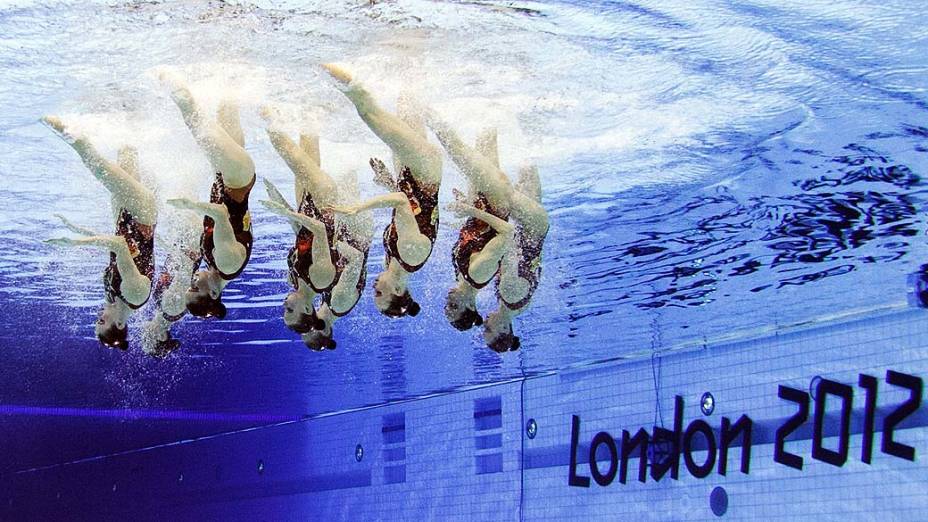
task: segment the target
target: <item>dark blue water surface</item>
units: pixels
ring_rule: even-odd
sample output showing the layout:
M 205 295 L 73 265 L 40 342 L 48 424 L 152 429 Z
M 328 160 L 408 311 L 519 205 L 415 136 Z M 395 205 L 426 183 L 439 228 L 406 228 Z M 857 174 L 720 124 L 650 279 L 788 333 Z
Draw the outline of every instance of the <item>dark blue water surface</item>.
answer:
M 697 2 L 515 3 L 518 9 L 468 2 L 409 2 L 362 7 L 264 2 L 240 5 L 161 3 L 10 5 L 0 9 L 0 292 L 0 427 L 0 471 L 14 471 L 518 377 L 605 359 L 636 356 L 690 342 L 906 302 L 906 275 L 928 260 L 924 234 L 928 137 L 928 15 L 906 2 Z M 210 168 L 149 71 L 162 64 L 181 66 L 207 104 L 230 95 L 241 101 L 247 143 L 260 175 L 289 190 L 293 178 L 268 143 L 254 108 L 270 99 L 299 121 L 312 122 L 322 135 L 323 166 L 337 175 L 356 168 L 364 195 L 377 194 L 364 163 L 385 150 L 315 66 L 330 59 L 348 62 L 387 105 L 408 88 L 455 123 L 469 140 L 485 124 L 499 127 L 502 168 L 512 175 L 524 160 L 538 163 L 551 222 L 541 284 L 529 310 L 515 321 L 523 349 L 501 356 L 484 347 L 479 331 L 458 332 L 445 323 L 441 308 L 453 277 L 450 261 L 454 219 L 445 219 L 434 255 L 411 285 L 424 313 L 395 321 L 376 313 L 369 290 L 353 314 L 336 325 L 337 351 L 312 354 L 283 324 L 281 303 L 287 291 L 285 257 L 292 236 L 286 224 L 254 207 L 255 250 L 249 267 L 225 292 L 230 311 L 225 321 L 186 320 L 174 329 L 184 348 L 166 360 L 103 349 L 92 336 L 106 258 L 93 251 L 54 251 L 39 240 L 64 234 L 52 212 L 101 230 L 111 227 L 108 199 L 71 150 L 36 122 L 43 113 L 62 113 L 111 155 L 124 142 L 139 146 L 146 178 L 161 198 L 207 194 Z M 448 160 L 442 202 L 463 182 Z M 384 251 L 375 240 L 368 270 L 379 273 Z M 160 227 L 168 236 L 178 219 L 165 207 Z M 492 291 L 480 297 L 481 312 L 493 310 Z M 266 197 L 259 182 L 251 201 Z M 378 233 L 388 216 L 376 215 Z

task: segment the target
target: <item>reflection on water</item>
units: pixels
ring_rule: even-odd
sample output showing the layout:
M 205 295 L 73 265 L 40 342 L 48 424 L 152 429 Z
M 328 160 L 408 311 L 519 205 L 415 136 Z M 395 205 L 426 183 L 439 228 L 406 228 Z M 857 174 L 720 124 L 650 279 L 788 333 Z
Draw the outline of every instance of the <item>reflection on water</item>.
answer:
M 642 308 L 701 306 L 713 299 L 718 280 L 762 272 L 761 279 L 776 279 L 751 288 L 752 292 L 803 284 L 851 272 L 860 264 L 897 261 L 912 250 L 911 239 L 918 234 L 918 197 L 913 191 L 920 180 L 906 165 L 893 164 L 885 157 L 866 147 L 851 143 L 844 147 L 849 155 L 829 157 L 818 151 L 795 149 L 796 158 L 789 161 L 789 165 L 813 164 L 812 169 L 825 171 L 817 178 L 793 180 L 792 185 L 800 190 L 790 194 L 754 196 L 742 201 L 720 186 L 713 195 L 694 198 L 677 207 L 662 202 L 660 209 L 648 209 L 647 216 L 633 221 L 640 239 L 626 243 L 620 259 L 634 259 L 630 267 L 616 269 L 596 276 L 634 282 L 623 296 L 624 300 Z M 854 252 L 872 242 L 877 242 L 873 251 Z M 608 226 L 628 226 L 624 216 Z M 674 226 L 684 219 L 687 226 Z

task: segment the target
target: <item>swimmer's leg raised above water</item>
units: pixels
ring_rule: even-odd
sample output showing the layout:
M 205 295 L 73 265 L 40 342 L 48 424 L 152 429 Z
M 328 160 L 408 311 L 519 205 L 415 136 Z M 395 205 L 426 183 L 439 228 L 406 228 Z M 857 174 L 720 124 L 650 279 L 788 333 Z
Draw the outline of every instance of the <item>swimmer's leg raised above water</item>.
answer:
M 509 203 L 512 196 L 512 188 L 507 176 L 498 168 L 498 159 L 495 155 L 496 151 L 496 139 L 494 130 L 485 131 L 478 139 L 478 145 L 487 153 L 493 153 L 494 157 L 489 157 L 464 143 L 454 130 L 433 111 L 426 111 L 426 122 L 434 132 L 439 141 L 451 157 L 453 161 L 473 185 L 477 192 L 485 194 L 492 206 L 496 208 L 505 209 L 509 207 Z
M 239 108 L 237 104 L 230 100 L 225 100 L 219 104 L 217 111 L 217 121 L 222 128 L 240 147 L 244 148 L 244 134 L 241 126 Z
M 141 181 L 140 173 L 138 152 L 136 148 L 129 145 L 125 145 L 117 151 L 117 164 L 128 174 L 137 181 Z
M 300 133 L 300 147 L 316 164 L 321 166 L 319 139 L 318 135 L 314 134 Z
M 500 165 L 499 161 L 498 146 L 498 134 L 496 128 L 491 127 L 485 129 L 477 136 L 476 141 L 475 148 L 479 153 L 492 162 L 492 163 L 498 170 Z
M 537 167 L 534 165 L 525 165 L 520 168 L 519 175 L 519 179 L 515 187 L 517 191 L 531 198 L 535 201 L 541 203 L 541 182 Z
M 298 207 L 306 192 L 310 194 L 318 206 L 326 206 L 334 204 L 337 191 L 337 187 L 333 180 L 322 170 L 319 161 L 318 137 L 313 135 L 301 134 L 299 145 L 292 140 L 283 132 L 276 128 L 278 118 L 277 111 L 268 106 L 263 106 L 260 112 L 262 117 L 268 124 L 266 131 L 271 142 L 274 147 L 294 174 L 295 182 L 296 202 Z
M 90 171 L 104 186 L 110 193 L 114 201 L 114 211 L 118 212 L 118 208 L 124 208 L 130 212 L 136 220 L 145 225 L 154 225 L 157 219 L 157 208 L 155 198 L 152 192 L 138 181 L 137 176 L 133 176 L 118 165 L 104 158 L 94 147 L 85 136 L 71 134 L 60 118 L 53 116 L 46 116 L 42 120 L 76 151 Z
M 179 209 L 191 210 L 212 218 L 214 222 L 214 258 L 220 271 L 227 273 L 233 273 L 240 269 L 248 254 L 246 246 L 241 243 L 236 239 L 235 232 L 230 221 L 229 212 L 225 205 L 195 201 L 185 198 L 167 199 L 167 203 Z
M 162 70 L 159 79 L 171 89 L 171 96 L 180 110 L 184 120 L 199 145 L 205 152 L 215 171 L 221 173 L 226 186 L 233 189 L 243 188 L 249 185 L 254 177 L 255 170 L 253 161 L 236 138 L 242 139 L 241 133 L 232 137 L 220 124 L 206 116 L 196 102 L 185 81 L 178 73 L 170 70 Z M 229 109 L 225 109 L 224 118 L 230 118 Z M 231 120 L 227 119 L 226 123 L 232 126 Z
M 354 105 L 359 115 L 376 135 L 389 146 L 396 157 L 397 163 L 410 168 L 414 176 L 423 182 L 435 185 L 441 182 L 441 158 L 437 148 L 428 142 L 427 137 L 419 133 L 400 117 L 391 114 L 380 107 L 366 89 L 353 80 L 349 72 L 334 64 L 324 64 L 323 68 L 343 86 L 345 95 Z

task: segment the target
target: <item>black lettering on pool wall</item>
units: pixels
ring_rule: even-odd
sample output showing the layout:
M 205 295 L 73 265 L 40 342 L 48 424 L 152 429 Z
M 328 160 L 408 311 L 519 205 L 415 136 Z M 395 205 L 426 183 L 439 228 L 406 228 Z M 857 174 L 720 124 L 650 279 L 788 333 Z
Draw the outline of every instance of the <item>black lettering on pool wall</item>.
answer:
M 923 382 L 921 378 L 906 374 L 888 370 L 886 374 L 886 381 L 891 385 L 903 387 L 910 390 L 910 397 L 884 418 L 883 425 L 882 452 L 894 456 L 911 461 L 915 461 L 915 449 L 910 446 L 894 441 L 893 437 L 896 426 L 920 407 L 922 398 Z
M 814 426 L 812 446 L 812 458 L 840 467 L 846 463 L 848 455 L 851 413 L 853 402 L 853 390 L 850 386 L 827 379 L 821 379 L 816 387 L 814 417 Z M 841 398 L 841 406 L 840 427 L 837 452 L 826 448 L 823 444 L 824 432 L 824 424 L 826 412 L 827 400 L 829 395 Z
M 865 389 L 865 406 L 862 438 L 861 461 L 870 465 L 872 457 L 873 440 L 877 397 L 878 382 L 876 378 L 870 375 L 860 374 L 859 376 L 858 385 Z
M 692 476 L 696 478 L 704 478 L 710 474 L 715 465 L 717 447 L 714 432 L 707 422 L 701 419 L 697 419 L 688 426 L 684 434 L 683 441 L 683 453 L 685 465 Z M 693 452 L 692 444 L 693 438 L 697 433 L 701 433 L 706 440 L 707 450 L 706 460 L 700 465 L 696 464 L 692 454 Z
M 725 476 L 727 471 L 728 453 L 729 447 L 740 434 L 741 438 L 741 455 L 740 470 L 742 474 L 749 474 L 753 422 L 747 415 L 743 415 L 732 425 L 729 417 L 723 417 L 722 420 L 720 440 L 719 461 L 718 471 L 720 475 Z
M 669 449 L 666 455 L 662 454 L 663 460 L 652 459 L 651 466 L 651 476 L 653 480 L 660 481 L 669 469 L 672 480 L 677 480 L 679 475 L 680 442 L 683 429 L 683 419 L 684 401 L 683 397 L 678 395 L 675 399 L 674 418 L 674 427 L 673 431 L 660 427 L 655 426 L 651 440 L 651 446 L 660 447 L 666 444 Z
M 577 475 L 576 466 L 577 468 L 577 452 L 579 443 L 580 419 L 578 415 L 573 415 L 572 420 L 570 454 L 569 477 L 569 486 L 589 488 L 591 478 Z
M 797 404 L 799 408 L 796 414 L 791 417 L 780 427 L 776 431 L 774 454 L 774 461 L 801 471 L 803 467 L 803 460 L 801 456 L 786 452 L 784 447 L 786 437 L 792 433 L 808 419 L 809 401 L 809 395 L 804 391 L 789 387 L 780 385 L 778 389 L 778 397 Z
M 598 432 L 594 438 L 590 447 L 589 458 L 589 463 L 591 474 L 598 485 L 603 486 L 607 486 L 612 483 L 618 470 L 618 462 L 617 449 L 614 440 L 610 434 L 606 432 Z M 609 453 L 609 468 L 607 473 L 603 474 L 600 472 L 598 462 L 596 456 L 599 445 L 605 445 Z
M 625 484 L 627 480 L 628 462 L 630 456 L 633 450 L 637 447 L 639 450 L 639 459 L 638 480 L 643 483 L 646 481 L 647 465 L 647 452 L 649 441 L 649 433 L 642 428 L 640 428 L 634 437 L 630 437 L 630 433 L 624 429 L 622 433 L 622 441 L 620 455 L 620 483 Z
M 775 421 L 780 426 L 770 429 L 765 420 L 755 428 L 753 419 L 744 413 L 733 422 L 728 416 L 721 416 L 721 426 L 714 428 L 706 418 L 697 418 L 685 425 L 685 400 L 676 394 L 672 427 L 654 424 L 651 432 L 640 426 L 635 433 L 623 428 L 621 440 L 604 431 L 597 432 L 589 446 L 580 444 L 580 416 L 572 415 L 568 484 L 573 487 L 591 488 L 591 477 L 597 485 L 604 487 L 614 484 L 617 475 L 621 484 L 627 484 L 630 460 L 638 459 L 637 480 L 646 484 L 649 466 L 651 479 L 657 483 L 668 475 L 675 480 L 679 479 L 681 457 L 688 473 L 695 479 L 705 479 L 715 470 L 721 476 L 727 476 L 730 450 L 740 449 L 740 473 L 750 474 L 753 435 L 757 435 L 760 444 L 770 444 L 770 431 L 774 430 L 773 462 L 802 471 L 804 467 L 804 455 L 787 451 L 787 440 L 795 441 L 794 448 L 808 440 L 811 447 L 811 458 L 838 467 L 844 467 L 850 456 L 851 423 L 861 434 L 861 462 L 871 464 L 877 432 L 882 430 L 881 453 L 911 461 L 916 459 L 916 448 L 896 440 L 900 430 L 924 425 L 924 417 L 911 417 L 921 408 L 924 385 L 923 378 L 887 369 L 884 385 L 873 375 L 859 373 L 857 384 L 863 391 L 863 407 L 854 412 L 855 385 L 817 377 L 813 381 L 814 389 L 809 391 L 779 384 L 777 397 L 791 403 L 797 408 L 788 418 Z M 880 407 L 878 392 L 888 385 L 908 390 L 908 397 L 898 405 Z M 578 472 L 577 465 L 588 454 L 589 473 L 585 476 Z M 855 419 L 861 409 L 862 416 L 860 426 Z M 883 426 L 876 426 L 878 413 Z M 812 426 L 804 426 L 812 415 Z

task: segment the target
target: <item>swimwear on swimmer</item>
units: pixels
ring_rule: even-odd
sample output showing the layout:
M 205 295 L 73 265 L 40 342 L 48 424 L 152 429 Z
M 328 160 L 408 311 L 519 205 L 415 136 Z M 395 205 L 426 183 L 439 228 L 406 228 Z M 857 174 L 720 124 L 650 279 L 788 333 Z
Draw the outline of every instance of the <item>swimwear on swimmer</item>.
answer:
M 367 276 L 367 263 L 369 251 L 369 243 L 363 243 L 347 232 L 346 227 L 340 227 L 337 236 L 337 241 L 342 241 L 364 254 L 361 263 L 361 270 L 356 285 L 356 290 L 358 294 L 358 299 L 354 301 L 349 308 L 340 312 L 335 310 L 332 305 L 332 292 L 328 291 L 323 294 L 323 301 L 327 304 L 330 311 L 335 317 L 343 317 L 352 311 L 356 306 L 366 286 Z M 333 283 L 333 287 L 340 282 L 348 263 L 347 257 L 339 255 L 335 265 L 336 269 L 335 281 Z
M 166 321 L 171 323 L 179 321 L 188 311 L 185 307 L 179 314 L 170 314 L 164 311 L 162 304 L 165 292 L 174 282 L 174 277 L 171 273 L 177 269 L 177 261 L 172 254 L 168 254 L 164 262 L 164 266 L 159 276 L 155 281 L 152 295 L 159 312 Z M 192 279 L 201 261 L 201 256 L 191 251 L 186 253 L 189 258 L 193 262 L 191 274 Z
M 121 209 L 117 223 L 115 233 L 125 239 L 134 262 L 140 273 L 152 280 L 154 279 L 154 226 L 145 225 L 138 222 L 127 209 Z M 110 261 L 104 273 L 104 280 L 105 298 L 108 303 L 115 303 L 118 298 L 131 309 L 136 310 L 140 308 L 149 300 L 150 294 L 143 303 L 134 304 L 126 301 L 121 291 L 122 277 L 117 266 L 117 256 L 114 252 L 110 252 Z
M 230 274 L 222 272 L 215 263 L 214 252 L 215 247 L 213 233 L 215 222 L 210 216 L 204 216 L 203 223 L 203 232 L 201 236 L 201 250 L 202 258 L 208 268 L 215 269 L 222 279 L 229 281 L 239 276 L 248 263 L 252 252 L 253 239 L 248 199 L 257 177 L 253 176 L 251 182 L 245 187 L 238 189 L 230 189 L 225 186 L 222 174 L 217 171 L 214 182 L 211 188 L 210 203 L 222 204 L 227 208 L 230 222 L 234 231 L 236 240 L 246 248 L 246 255 L 239 269 Z
M 288 278 L 291 285 L 294 289 L 298 288 L 300 279 L 317 293 L 328 292 L 336 283 L 334 279 L 327 285 L 323 286 L 314 284 L 308 270 L 313 264 L 312 248 L 314 239 L 313 234 L 307 227 L 302 226 L 297 234 L 296 240 L 288 255 Z M 309 193 L 305 193 L 304 197 L 299 206 L 298 212 L 321 222 L 325 225 L 327 239 L 329 246 L 329 254 L 332 265 L 338 266 L 338 255 L 335 245 L 335 238 L 336 232 L 335 217 L 332 212 L 324 212 L 319 209 Z
M 482 251 L 499 233 L 485 222 L 474 217 L 469 217 L 461 228 L 458 240 L 452 250 L 452 261 L 458 274 L 462 276 L 471 286 L 478 290 L 484 288 L 493 277 L 483 282 L 478 282 L 473 279 L 469 272 L 471 256 Z M 508 209 L 504 211 L 492 207 L 485 195 L 480 193 L 473 206 L 480 210 L 485 211 L 505 221 L 509 219 L 509 213 Z M 498 261 L 497 268 L 498 273 L 500 263 Z
M 525 296 L 514 303 L 508 302 L 501 294 L 499 290 L 499 277 L 497 277 L 496 292 L 500 302 L 512 311 L 518 311 L 525 307 L 531 299 L 539 284 L 542 269 L 541 262 L 542 250 L 547 231 L 536 239 L 532 239 L 526 234 L 523 226 L 519 224 L 516 228 L 515 240 L 521 252 L 518 262 L 518 276 L 530 284 Z
M 428 190 L 420 185 L 408 167 L 404 167 L 396 182 L 396 187 L 405 194 L 409 201 L 420 233 L 428 238 L 433 247 L 437 237 L 439 213 L 437 190 Z M 397 210 L 394 208 L 390 224 L 384 230 L 383 241 L 388 263 L 395 259 L 407 273 L 414 273 L 423 267 L 430 256 L 431 252 L 419 263 L 415 265 L 410 265 L 403 260 L 397 244 L 398 240 L 395 217 Z

